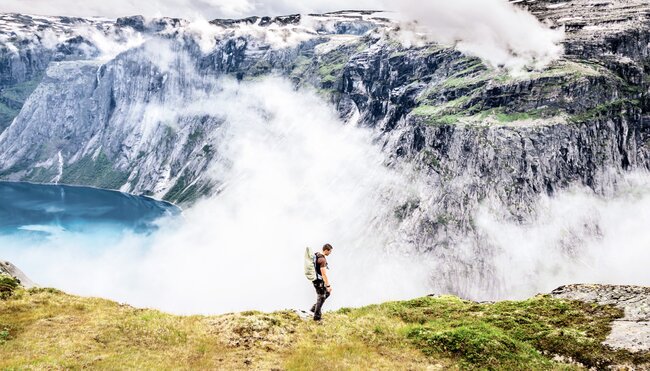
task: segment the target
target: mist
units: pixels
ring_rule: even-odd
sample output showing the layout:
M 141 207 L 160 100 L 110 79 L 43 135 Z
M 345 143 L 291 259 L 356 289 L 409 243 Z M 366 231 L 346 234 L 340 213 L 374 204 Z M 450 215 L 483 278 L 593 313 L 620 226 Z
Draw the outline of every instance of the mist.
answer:
M 170 104 L 169 112 L 154 104 L 144 109 L 159 115 L 218 114 L 225 122 L 211 140 L 221 157 L 211 170 L 213 178 L 222 184 L 218 194 L 200 201 L 178 217 L 160 220 L 158 231 L 148 235 L 116 230 L 111 237 L 88 226 L 88 232 L 54 231 L 45 238 L 27 240 L 14 236 L 0 236 L 0 255 L 19 266 L 39 284 L 59 288 L 75 294 L 101 296 L 139 306 L 154 307 L 176 313 L 218 313 L 251 309 L 266 310 L 310 307 L 314 298 L 313 288 L 303 275 L 302 259 L 306 245 L 317 251 L 326 242 L 335 246 L 330 259 L 330 274 L 334 290 L 328 309 L 424 295 L 430 290 L 425 260 L 392 244 L 395 227 L 391 226 L 395 205 L 408 195 L 409 187 L 403 177 L 384 166 L 382 153 L 372 142 L 371 132 L 340 122 L 333 109 L 311 90 L 296 91 L 287 81 L 271 78 L 257 82 L 241 83 L 227 79 L 215 80 L 213 90 L 196 90 L 187 97 L 184 106 L 179 102 Z
M 526 68 L 541 69 L 562 55 L 563 49 L 560 43 L 564 37 L 564 29 L 553 29 L 543 24 L 532 14 L 506 0 L 457 0 L 453 1 L 435 0 L 424 2 L 406 0 L 400 2 L 395 16 L 403 22 L 399 35 L 405 45 L 416 44 L 422 40 L 431 40 L 447 45 L 453 45 L 460 51 L 480 58 L 494 67 L 500 67 L 517 72 Z M 390 9 L 390 3 L 386 3 L 386 8 Z
M 499 290 L 490 294 L 475 292 L 475 297 L 493 300 L 498 298 L 521 299 L 536 293 L 545 293 L 563 284 L 584 283 L 650 285 L 650 274 L 646 268 L 650 258 L 650 175 L 646 171 L 624 175 L 614 193 L 606 196 L 597 195 L 587 187 L 575 186 L 550 197 L 542 196 L 535 207 L 537 215 L 534 221 L 524 224 L 505 221 L 496 210 L 486 205 L 477 214 L 476 221 L 479 232 L 494 249 L 495 276 L 499 282 Z

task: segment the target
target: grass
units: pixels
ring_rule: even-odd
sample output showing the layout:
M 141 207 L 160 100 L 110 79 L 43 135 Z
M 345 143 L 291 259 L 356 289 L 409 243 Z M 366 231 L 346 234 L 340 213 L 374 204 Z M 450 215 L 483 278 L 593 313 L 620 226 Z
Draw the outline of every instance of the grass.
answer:
M 62 183 L 73 184 L 84 184 L 98 186 L 113 189 L 119 189 L 127 180 L 130 173 L 115 169 L 112 162 L 104 152 L 100 152 L 94 159 L 91 155 L 82 158 L 75 162 L 64 167 L 63 174 L 61 180 Z
M 495 113 L 494 118 L 499 122 L 510 123 L 508 122 L 522 121 L 536 119 L 541 118 L 539 109 L 534 111 L 522 112 L 515 112 L 511 113 L 499 112 Z
M 573 122 L 578 123 L 588 122 L 603 117 L 609 117 L 612 113 L 615 114 L 622 115 L 627 110 L 633 107 L 640 107 L 640 101 L 635 99 L 631 99 L 623 98 L 625 99 L 620 99 L 610 102 L 601 104 L 596 106 L 581 113 L 574 115 L 569 119 Z
M 579 369 L 576 363 L 562 363 L 552 358 L 555 354 L 580 362 L 583 366 L 601 369 L 613 364 L 633 363 L 649 365 L 650 357 L 647 353 L 633 355 L 624 351 L 614 351 L 600 344 L 609 331 L 611 321 L 623 315 L 617 308 L 539 296 L 528 300 L 480 304 L 449 296 L 425 297 L 407 301 L 390 302 L 358 308 L 346 308 L 326 313 L 322 325 L 301 318 L 291 311 L 265 313 L 253 311 L 215 316 L 177 316 L 150 309 L 139 309 L 102 299 L 73 296 L 53 289 L 16 289 L 0 301 L 0 369 L 47 368 L 167 369 L 265 369 L 309 370 L 322 368 L 325 359 L 328 370 L 461 369 Z
M 420 116 L 426 118 L 426 123 L 433 125 L 448 125 L 456 123 L 463 119 L 468 122 L 479 122 L 484 120 L 489 117 L 498 123 L 507 123 L 530 120 L 539 119 L 543 117 L 544 111 L 538 109 L 525 112 L 517 112 L 507 113 L 499 108 L 486 110 L 472 114 L 467 110 L 461 108 L 469 101 L 469 97 L 464 96 L 457 99 L 438 105 L 421 104 L 411 111 L 411 115 Z
M 43 75 L 41 74 L 36 74 L 32 79 L 10 86 L 6 86 L 0 89 L 0 133 L 7 127 L 10 125 L 13 120 L 18 114 L 24 103 L 31 94 L 36 88 L 42 79 Z
M 448 110 L 444 109 L 449 105 L 434 106 L 426 105 L 420 105 L 412 110 L 411 113 L 412 115 L 424 117 L 426 119 L 426 123 L 430 125 L 447 125 L 456 123 L 459 119 L 461 115 L 455 114 L 447 114 Z

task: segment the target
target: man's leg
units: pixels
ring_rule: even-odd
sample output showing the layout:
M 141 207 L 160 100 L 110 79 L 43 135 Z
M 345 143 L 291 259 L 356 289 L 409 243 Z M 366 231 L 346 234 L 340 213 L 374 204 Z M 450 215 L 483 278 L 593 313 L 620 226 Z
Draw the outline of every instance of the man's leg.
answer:
M 326 289 L 323 280 L 318 280 L 314 282 L 317 295 L 317 301 L 314 307 L 314 320 L 321 320 L 321 309 L 325 300 L 329 294 Z
M 316 299 L 317 299 L 315 304 L 313 304 L 310 310 L 313 314 L 314 313 L 317 305 L 318 300 L 319 290 L 318 280 L 317 280 L 312 281 L 312 282 L 315 288 L 317 297 Z

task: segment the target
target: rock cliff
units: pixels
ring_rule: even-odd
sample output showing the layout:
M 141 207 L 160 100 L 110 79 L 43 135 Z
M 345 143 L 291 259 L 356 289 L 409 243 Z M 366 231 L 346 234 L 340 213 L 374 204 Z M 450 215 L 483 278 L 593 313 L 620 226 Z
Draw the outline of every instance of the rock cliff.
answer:
M 184 20 L 169 18 L 147 20 L 139 16 L 111 20 L 3 15 L 0 21 L 0 178 L 91 185 L 156 196 L 179 203 L 192 203 L 198 196 L 215 193 L 221 185 L 208 175 L 209 166 L 222 158 L 215 145 L 224 119 L 215 113 L 171 112 L 164 107 L 181 107 L 205 96 L 205 92 L 218 90 L 221 76 L 248 82 L 272 74 L 290 79 L 295 86 L 314 89 L 335 106 L 343 121 L 372 129 L 385 154 L 387 166 L 411 166 L 427 190 L 395 210 L 400 226 L 400 238 L 417 250 L 429 252 L 445 262 L 438 274 L 450 277 L 448 291 L 464 294 L 458 275 L 471 282 L 482 282 L 486 291 L 499 283 L 490 277 L 493 249 L 476 229 L 475 214 L 480 205 L 491 204 L 504 219 L 524 224 L 534 219 L 537 199 L 578 183 L 605 197 L 615 191 L 624 174 L 635 170 L 650 171 L 650 5 L 641 0 L 516 1 L 548 25 L 565 28 L 564 56 L 542 70 L 511 72 L 491 66 L 450 46 L 425 41 L 407 46 L 400 39 L 400 25 L 376 12 L 341 12 L 303 16 L 255 17 L 238 20 L 215 20 L 200 27 Z M 452 247 L 469 243 L 472 255 Z

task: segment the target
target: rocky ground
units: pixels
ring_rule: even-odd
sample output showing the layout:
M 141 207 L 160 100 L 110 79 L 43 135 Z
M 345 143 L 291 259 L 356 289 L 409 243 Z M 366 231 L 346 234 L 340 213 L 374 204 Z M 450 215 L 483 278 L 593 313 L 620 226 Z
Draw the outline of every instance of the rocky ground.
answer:
M 601 305 L 614 305 L 624 311 L 624 316 L 615 320 L 612 324 L 612 330 L 603 343 L 615 348 L 621 348 L 636 352 L 650 350 L 650 287 L 615 285 L 598 285 L 578 284 L 559 287 L 551 292 L 553 297 L 599 303 Z

